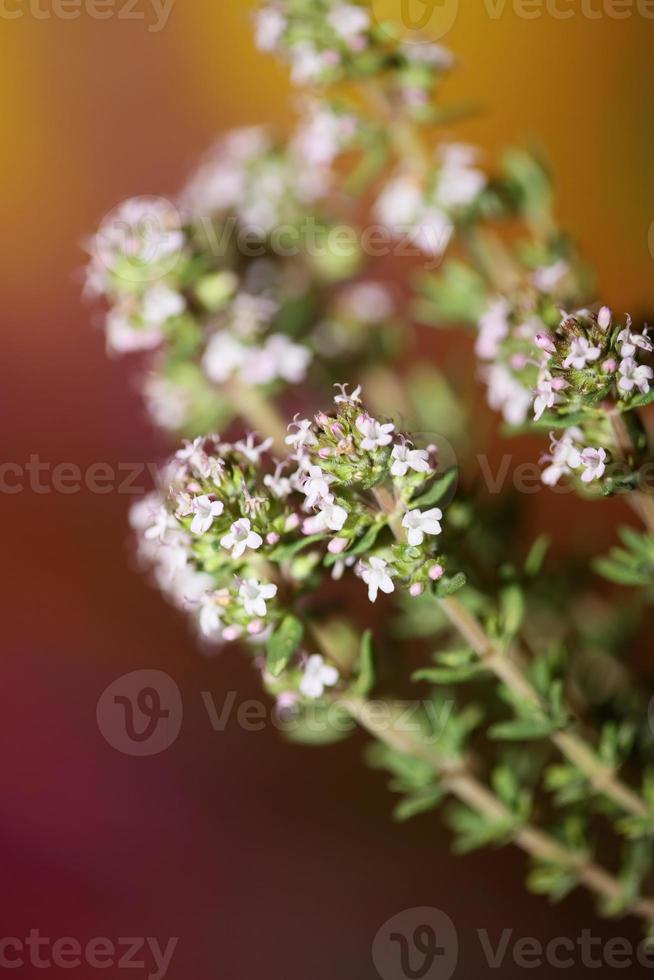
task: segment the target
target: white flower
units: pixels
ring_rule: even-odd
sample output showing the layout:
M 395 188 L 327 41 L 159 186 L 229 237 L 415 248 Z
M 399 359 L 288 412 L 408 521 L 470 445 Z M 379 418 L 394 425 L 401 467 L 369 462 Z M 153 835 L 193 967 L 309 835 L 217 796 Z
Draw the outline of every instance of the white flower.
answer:
M 602 330 L 606 331 L 611 326 L 612 318 L 612 310 L 604 305 L 599 311 L 597 319 L 598 320 L 598 324 Z
M 392 570 L 386 560 L 375 557 L 371 557 L 368 562 L 361 561 L 357 569 L 357 573 L 368 586 L 368 596 L 370 601 L 374 603 L 377 598 L 379 589 L 386 594 L 391 594 L 394 590 L 394 585 L 392 579 Z
M 425 535 L 437 535 L 441 533 L 441 524 L 439 523 L 443 516 L 442 511 L 438 508 L 433 508 L 424 512 L 418 509 L 406 513 L 401 524 L 407 531 L 407 537 L 409 545 L 416 547 L 422 545 Z
M 292 81 L 296 84 L 312 83 L 320 79 L 329 63 L 329 59 L 325 57 L 325 53 L 320 52 L 309 42 L 302 41 L 293 45 L 290 51 L 292 63 Z
M 423 196 L 421 188 L 410 175 L 401 175 L 392 179 L 383 190 L 375 205 L 375 216 L 387 227 L 391 229 L 414 224 L 423 206 Z
M 271 322 L 278 309 L 278 302 L 267 297 L 254 295 L 246 292 L 240 292 L 234 299 L 231 305 L 229 320 L 230 325 L 234 332 L 240 336 L 246 338 L 257 335 L 267 325 Z
M 532 275 L 532 282 L 539 291 L 543 293 L 551 293 L 569 271 L 569 264 L 564 260 L 559 260 L 550 266 L 538 268 Z
M 509 321 L 510 305 L 505 298 L 495 298 L 479 320 L 478 327 L 479 332 L 475 347 L 476 355 L 485 360 L 492 360 L 498 355 L 500 343 L 509 335 Z
M 272 494 L 278 499 L 284 499 L 291 494 L 293 488 L 290 478 L 282 476 L 285 463 L 279 463 L 276 467 L 274 474 L 266 474 L 264 478 L 264 485 L 269 488 Z
M 205 438 L 201 437 L 197 437 L 193 442 L 186 441 L 182 449 L 178 450 L 175 455 L 175 459 L 186 464 L 198 475 L 205 479 L 212 473 L 212 462 L 204 449 Z
M 543 472 L 541 478 L 543 483 L 549 486 L 555 486 L 563 475 L 567 475 L 574 469 L 578 468 L 582 461 L 580 452 L 575 443 L 583 439 L 583 434 L 580 429 L 575 427 L 565 430 L 559 441 L 552 436 L 550 449 L 551 455 L 543 457 L 543 462 L 547 461 L 551 463 Z
M 355 388 L 351 395 L 348 395 L 347 390 L 347 384 L 338 384 L 334 386 L 339 388 L 341 393 L 335 396 L 334 399 L 335 404 L 348 404 L 355 405 L 360 403 L 360 397 L 362 390 L 362 386 L 360 385 Z
M 123 257 L 129 260 L 135 270 L 140 270 L 180 251 L 184 245 L 184 235 L 180 227 L 180 216 L 172 203 L 164 199 L 145 196 L 128 200 L 112 211 L 103 221 L 93 244 L 96 259 L 110 269 L 114 269 L 118 261 Z
M 163 335 L 159 327 L 155 325 L 135 326 L 131 320 L 118 309 L 114 309 L 107 315 L 105 327 L 107 347 L 108 352 L 120 354 L 154 349 L 162 343 Z
M 247 614 L 251 616 L 262 618 L 266 617 L 267 611 L 266 602 L 274 597 L 277 593 L 277 586 L 273 584 L 261 583 L 256 578 L 251 578 L 242 582 L 239 588 L 239 597 Z
M 437 207 L 427 207 L 420 215 L 415 225 L 410 231 L 410 241 L 426 254 L 435 257 L 442 255 L 447 248 L 454 232 L 454 226 L 448 215 Z
M 310 466 L 308 470 L 308 475 L 302 485 L 302 489 L 307 498 L 306 505 L 310 508 L 315 506 L 319 501 L 331 497 L 330 490 L 330 483 L 334 481 L 334 477 L 323 472 L 319 466 Z
M 350 4 L 340 3 L 327 15 L 327 20 L 330 25 L 345 41 L 349 42 L 356 39 L 370 29 L 370 15 L 369 11 L 360 6 Z
M 339 297 L 339 304 L 342 308 L 345 315 L 365 324 L 376 324 L 389 318 L 394 314 L 395 306 L 392 294 L 387 286 L 375 281 L 363 281 L 346 288 Z
M 473 147 L 463 144 L 455 143 L 442 145 L 440 152 L 442 159 L 442 167 L 438 177 L 436 192 L 437 202 L 444 208 L 464 207 L 472 203 L 486 186 L 487 182 L 486 175 L 480 170 L 472 165 L 478 157 L 478 151 Z
M 409 468 L 419 473 L 426 473 L 430 472 L 431 468 L 428 461 L 429 457 L 426 450 L 410 449 L 408 444 L 402 443 L 394 446 L 392 452 L 393 463 L 390 471 L 392 476 L 399 477 L 405 476 Z
M 241 440 L 235 443 L 234 448 L 241 452 L 249 461 L 255 465 L 259 465 L 261 456 L 273 445 L 273 441 L 272 436 L 265 440 L 257 446 L 254 441 L 256 437 L 253 433 L 249 433 L 245 441 Z
M 266 383 L 277 378 L 281 378 L 291 384 L 300 384 L 306 376 L 307 370 L 313 356 L 311 351 L 305 346 L 293 343 L 285 334 L 273 334 L 267 339 L 264 349 L 264 355 L 270 365 L 271 376 L 260 382 L 253 378 L 252 383 Z
M 407 43 L 403 49 L 403 53 L 407 60 L 423 64 L 427 64 L 439 69 L 446 70 L 452 67 L 455 61 L 454 55 L 445 47 L 441 45 L 433 43 Z
M 622 392 L 631 393 L 636 386 L 642 394 L 648 393 L 650 388 L 650 381 L 654 375 L 653 369 L 645 365 L 638 365 L 632 357 L 628 357 L 621 361 L 619 371 L 622 376 L 618 383 L 618 387 Z
M 642 334 L 632 333 L 628 326 L 620 332 L 617 339 L 622 345 L 620 353 L 623 358 L 630 358 L 636 353 L 636 349 L 639 348 L 647 352 L 652 352 L 652 345 L 647 336 L 646 331 Z
M 165 506 L 162 503 L 151 516 L 151 521 L 143 533 L 144 540 L 151 540 L 164 541 L 167 529 L 176 527 L 176 521 L 172 519 Z
M 251 524 L 250 520 L 246 518 L 242 518 L 232 524 L 229 533 L 222 537 L 220 542 L 222 547 L 232 550 L 232 559 L 237 560 L 242 556 L 247 548 L 256 550 L 262 545 L 263 541 L 262 537 L 257 533 L 251 529 Z
M 159 284 L 152 287 L 145 293 L 142 303 L 142 315 L 145 322 L 152 326 L 161 326 L 169 319 L 183 313 L 187 305 L 183 296 L 163 285 Z
M 606 468 L 605 462 L 607 454 L 603 448 L 596 449 L 590 448 L 585 448 L 581 454 L 581 462 L 585 468 L 581 478 L 582 482 L 588 483 L 603 476 Z
M 306 519 L 303 523 L 303 532 L 306 534 L 315 534 L 327 530 L 338 532 L 343 528 L 348 516 L 347 510 L 336 503 L 332 494 L 319 501 L 319 512 L 315 515 Z
M 143 390 L 149 413 L 156 425 L 169 429 L 178 430 L 183 428 L 188 418 L 190 403 L 189 392 L 169 379 L 152 374 L 145 379 Z
M 142 533 L 154 523 L 162 503 L 161 495 L 156 492 L 151 492 L 141 499 L 136 501 L 131 507 L 129 511 L 129 520 L 130 526 L 135 532 Z
M 224 599 L 225 593 L 221 592 L 217 592 L 203 597 L 200 601 L 200 606 L 198 616 L 198 622 L 201 634 L 207 638 L 213 640 L 218 640 L 221 634 L 222 618 L 224 611 Z
M 339 673 L 336 668 L 325 663 L 324 659 L 320 654 L 309 657 L 304 670 L 304 674 L 299 686 L 300 691 L 305 697 L 316 699 L 323 695 L 325 687 L 333 687 L 338 683 Z
M 581 370 L 585 368 L 587 363 L 596 361 L 600 357 L 602 352 L 600 348 L 596 347 L 591 347 L 590 342 L 584 337 L 575 337 L 572 342 L 570 348 L 570 352 L 562 364 L 565 369 L 572 367 L 577 370 Z
M 367 451 L 371 451 L 389 445 L 392 441 L 392 434 L 395 429 L 394 424 L 390 423 L 382 424 L 377 420 L 367 415 L 360 415 L 356 421 L 356 426 L 363 436 L 361 443 L 361 448 Z
M 198 535 L 202 535 L 209 531 L 213 524 L 215 518 L 220 516 L 224 510 L 224 504 L 220 501 L 212 500 L 209 495 L 203 495 L 193 499 L 191 507 L 194 517 L 191 526 L 192 533 Z
M 292 148 L 302 164 L 311 167 L 329 167 L 339 154 L 344 144 L 356 130 L 357 122 L 354 116 L 337 114 L 327 105 L 313 100 L 309 102 L 307 115 L 298 128 L 292 142 Z
M 272 7 L 268 7 L 263 9 L 257 13 L 255 21 L 256 25 L 255 38 L 256 44 L 259 50 L 267 52 L 274 51 L 286 29 L 287 23 L 286 19 L 279 9 Z
M 213 334 L 208 343 L 203 358 L 203 367 L 209 379 L 216 383 L 223 383 L 245 363 L 248 351 L 246 347 L 233 337 L 230 332 L 223 330 Z
M 541 418 L 545 410 L 553 407 L 557 399 L 557 394 L 553 386 L 553 378 L 549 371 L 545 371 L 540 374 L 537 385 L 537 395 L 534 401 L 534 419 L 537 421 Z
M 286 444 L 300 451 L 306 446 L 314 446 L 317 442 L 316 436 L 312 430 L 312 421 L 308 419 L 300 419 L 296 415 L 294 421 L 288 425 L 289 434 L 285 439 Z M 297 430 L 294 432 L 289 431 L 293 428 Z
M 511 425 L 517 426 L 522 424 L 526 418 L 533 399 L 532 394 L 515 379 L 504 364 L 496 364 L 488 368 L 483 374 L 488 387 L 488 401 L 491 408 L 502 412 L 504 420 Z

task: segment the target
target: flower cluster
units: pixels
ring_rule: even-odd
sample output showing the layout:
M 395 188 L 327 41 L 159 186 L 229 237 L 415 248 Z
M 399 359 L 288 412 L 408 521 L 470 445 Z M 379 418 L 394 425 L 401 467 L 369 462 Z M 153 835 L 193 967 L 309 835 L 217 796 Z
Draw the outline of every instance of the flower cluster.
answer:
M 510 426 L 520 426 L 526 421 L 534 401 L 542 352 L 538 342 L 552 324 L 560 322 L 559 306 L 569 294 L 573 281 L 570 266 L 561 258 L 549 265 L 539 268 L 524 276 L 519 289 L 509 298 L 503 295 L 490 295 L 477 324 L 476 354 L 483 363 L 481 375 L 487 386 L 487 396 L 490 407 L 499 412 Z
M 262 128 L 236 130 L 219 142 L 175 203 L 154 197 L 128 201 L 106 217 L 90 246 L 92 258 L 88 268 L 88 291 L 105 297 L 109 305 L 104 328 L 111 353 L 150 352 L 149 369 L 142 386 L 152 419 L 166 428 L 193 433 L 225 424 L 234 410 L 224 386 L 232 381 L 272 393 L 305 380 L 317 350 L 325 360 L 368 350 L 368 342 L 393 312 L 388 299 L 380 303 L 381 287 L 352 284 L 353 268 L 329 266 L 321 251 L 304 248 L 304 222 L 315 230 L 321 225 L 311 210 L 329 183 L 327 175 L 332 159 L 353 132 L 353 120 L 312 103 L 289 149 L 278 146 Z M 278 248 L 271 239 L 279 228 L 297 229 L 294 249 Z M 347 299 L 360 290 L 376 291 L 374 307 Z
M 234 130 L 218 140 L 187 185 L 180 198 L 180 205 L 188 220 L 196 223 L 234 216 L 244 228 L 251 229 L 262 240 L 281 224 L 292 224 L 302 218 L 308 205 L 320 200 L 327 192 L 330 182 L 329 159 L 312 160 L 313 166 L 306 166 L 310 161 L 304 154 L 305 143 L 301 139 L 289 148 L 275 141 L 265 127 L 248 127 Z M 308 125 L 314 113 L 311 105 L 307 110 L 303 128 Z M 342 134 L 332 134 L 332 142 L 338 142 Z
M 631 318 L 627 317 L 625 325 L 614 323 L 611 311 L 603 306 L 597 315 L 587 310 L 564 316 L 556 330 L 551 333 L 539 333 L 535 339 L 541 354 L 533 413 L 537 420 L 548 410 L 577 411 L 585 407 L 594 405 L 608 398 L 625 408 L 630 406 L 635 395 L 648 396 L 654 372 L 648 363 L 641 363 L 653 350 L 646 326 L 641 334 L 633 331 Z
M 475 148 L 464 144 L 442 144 L 437 151 L 437 166 L 426 175 L 418 175 L 411 171 L 400 172 L 387 183 L 375 205 L 375 216 L 397 236 L 405 236 L 426 255 L 439 256 L 444 253 L 454 233 L 456 221 L 463 219 L 487 186 L 487 176 L 477 165 L 478 153 Z
M 406 107 L 420 107 L 426 102 L 438 76 L 452 66 L 453 56 L 438 44 L 406 44 L 392 23 L 380 24 L 373 16 L 368 3 L 357 0 L 265 0 L 255 17 L 256 43 L 261 51 L 279 53 L 290 63 L 293 83 L 300 85 L 328 85 L 343 79 L 365 79 L 378 74 L 391 75 L 393 89 L 402 95 Z
M 218 644 L 244 638 L 260 642 L 269 638 L 303 590 L 315 589 L 324 573 L 337 580 L 349 569 L 366 583 L 370 601 L 401 586 L 415 596 L 444 575 L 444 563 L 437 546 L 443 513 L 433 502 L 442 498 L 436 478 L 435 448 L 418 449 L 389 422 L 372 417 L 360 406 L 358 389 L 353 395 L 338 394 L 336 415 L 319 414 L 315 420 L 295 418 L 286 437 L 291 455 L 284 461 L 269 460 L 270 440 L 258 443 L 253 435 L 232 445 L 212 436 L 189 442 L 175 455 L 161 477 L 164 489 L 139 502 L 132 511 L 132 523 L 139 535 L 141 559 L 152 569 L 156 582 L 174 603 L 189 611 L 204 639 Z

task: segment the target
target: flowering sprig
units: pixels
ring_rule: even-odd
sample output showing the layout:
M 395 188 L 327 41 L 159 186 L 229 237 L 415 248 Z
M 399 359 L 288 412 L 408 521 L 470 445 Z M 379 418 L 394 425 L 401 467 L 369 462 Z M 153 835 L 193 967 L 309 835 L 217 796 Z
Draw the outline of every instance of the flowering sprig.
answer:
M 107 216 L 89 247 L 92 256 L 87 273 L 88 292 L 104 297 L 109 307 L 104 326 L 110 353 L 147 352 L 149 368 L 142 387 L 153 420 L 166 428 L 194 434 L 228 422 L 234 413 L 248 414 L 238 397 L 247 388 L 251 405 L 255 392 L 274 397 L 306 380 L 317 354 L 321 355 L 315 376 L 329 375 L 330 366 L 362 357 L 374 330 L 380 358 L 392 345 L 394 310 L 391 295 L 381 284 L 352 280 L 359 258 L 354 244 L 349 258 L 329 252 L 329 220 L 320 216 L 320 202 L 329 189 L 329 153 L 317 143 L 315 127 L 301 130 L 287 148 L 275 142 L 263 128 L 237 129 L 219 142 L 175 203 L 154 197 L 130 200 Z M 340 145 L 338 131 L 330 139 Z
M 299 582 L 308 577 L 320 562 L 337 578 L 350 568 L 367 584 L 370 601 L 375 601 L 379 591 L 390 593 L 403 586 L 414 596 L 443 577 L 445 560 L 437 547 L 443 513 L 435 504 L 445 495 L 448 482 L 436 476 L 435 449 L 416 449 L 406 436 L 397 434 L 393 423 L 374 418 L 360 405 L 358 390 L 352 395 L 337 395 L 337 412 L 332 416 L 319 414 L 314 421 L 297 419 L 290 425 L 287 440 L 292 457 L 264 467 L 272 439 L 257 444 L 253 436 L 232 445 L 214 437 L 197 439 L 178 452 L 165 472 L 169 487 L 165 498 L 148 498 L 135 512 L 134 520 L 141 530 L 144 555 L 155 567 L 157 580 L 176 598 L 194 596 L 207 575 L 217 575 L 217 588 L 201 602 L 198 613 L 216 626 L 204 635 L 217 641 L 262 633 L 278 624 L 279 614 L 257 611 L 248 584 L 261 568 L 273 581 L 288 574 L 287 559 L 311 546 L 312 561 L 292 564 L 292 577 Z M 394 541 L 391 526 L 402 526 L 406 540 Z
M 453 58 L 447 50 L 436 44 L 407 44 L 393 24 L 378 22 L 366 0 L 265 0 L 255 16 L 255 38 L 260 51 L 279 53 L 290 64 L 293 83 L 300 85 L 328 86 L 343 80 L 358 81 L 382 77 L 409 109 L 418 110 L 424 107 L 441 74 L 452 66 Z
M 205 432 L 239 414 L 266 437 L 227 442 L 213 435 L 186 444 L 162 475 L 162 488 L 132 511 L 141 556 L 163 591 L 188 612 L 197 632 L 213 647 L 237 640 L 251 648 L 265 688 L 291 714 L 334 708 L 371 732 L 378 741 L 375 761 L 393 771 L 405 816 L 437 806 L 448 794 L 460 802 L 451 819 L 461 849 L 513 840 L 537 862 L 529 887 L 556 897 L 580 883 L 599 895 L 608 914 L 629 911 L 653 921 L 654 907 L 642 894 L 654 819 L 654 789 L 647 773 L 635 790 L 620 774 L 634 743 L 633 725 L 610 721 L 596 734 L 577 719 L 576 679 L 552 643 L 531 645 L 527 588 L 500 551 L 499 587 L 467 588 L 461 569 L 479 559 L 485 527 L 478 521 L 468 539 L 473 555 L 462 561 L 451 541 L 464 522 L 461 500 L 443 514 L 457 472 L 440 470 L 437 446 L 423 446 L 343 386 L 332 413 L 309 414 L 321 387 L 346 365 L 350 377 L 388 351 L 395 310 L 389 292 L 376 281 L 359 281 L 363 256 L 356 246 L 344 257 L 305 248 L 307 225 L 335 223 L 364 190 L 381 225 L 434 260 L 456 245 L 471 263 L 449 260 L 438 277 L 427 277 L 422 312 L 435 323 L 464 318 L 478 327 L 477 350 L 491 403 L 511 425 L 544 424 L 554 429 L 544 479 L 551 484 L 563 477 L 614 492 L 613 462 L 622 457 L 633 476 L 646 451 L 632 410 L 651 398 L 648 334 L 613 322 L 610 312 L 563 314 L 589 300 L 574 252 L 552 220 L 549 183 L 528 155 L 515 155 L 500 176 L 485 174 L 478 151 L 460 144 L 435 144 L 430 124 L 449 117 L 434 98 L 453 57 L 437 44 L 406 44 L 394 28 L 377 23 L 367 2 L 330 0 L 270 0 L 257 16 L 258 45 L 288 59 L 295 83 L 312 88 L 287 147 L 255 128 L 236 132 L 221 141 L 175 204 L 148 198 L 129 203 L 104 225 L 94 244 L 88 286 L 109 300 L 107 336 L 111 351 L 148 351 L 150 374 L 144 386 L 152 416 L 169 428 Z M 458 635 L 456 649 L 437 649 L 434 665 L 418 670 L 413 680 L 434 684 L 433 705 L 450 697 L 441 687 L 471 681 L 487 693 L 485 713 L 473 706 L 453 709 L 436 743 L 424 717 L 417 738 L 402 732 L 394 701 L 383 702 L 389 721 L 380 724 L 366 702 L 376 684 L 377 649 L 370 631 L 358 638 L 348 602 L 367 593 L 370 603 L 393 594 L 374 614 L 394 629 L 396 603 L 428 609 L 426 636 L 441 635 L 444 619 Z M 600 813 L 632 847 L 619 877 L 605 872 L 584 836 Z M 632 535 L 611 567 L 642 582 L 651 576 L 652 541 Z M 310 377 L 320 383 L 293 393 L 303 410 L 286 430 L 272 402 Z M 527 237 L 511 250 L 489 231 L 490 219 L 519 218 Z M 346 593 L 336 582 L 350 575 L 355 586 L 340 603 L 346 618 L 336 625 L 328 612 L 328 595 Z M 299 230 L 299 253 L 283 256 L 274 238 L 281 225 Z M 575 819 L 546 833 L 548 812 L 573 806 Z M 478 725 L 482 750 L 491 759 L 489 778 L 472 742 Z M 505 761 L 501 742 L 515 745 L 520 766 Z M 229 235 L 253 232 L 246 250 Z M 394 671 L 406 652 L 398 643 L 392 650 Z M 346 80 L 352 99 L 331 87 Z
M 295 448 L 299 469 L 298 481 L 312 514 L 302 525 L 306 534 L 321 531 L 330 535 L 328 563 L 338 577 L 356 558 L 355 573 L 367 584 L 370 602 L 375 602 L 380 591 L 389 595 L 401 586 L 417 597 L 427 587 L 443 578 L 445 561 L 438 544 L 443 513 L 437 505 L 446 495 L 450 482 L 449 474 L 437 477 L 437 447 L 416 448 L 409 437 L 396 432 L 395 423 L 374 417 L 362 407 L 359 388 L 350 395 L 344 387 L 336 399 L 338 411 L 331 416 L 320 413 L 313 422 L 297 419 L 287 440 Z M 393 540 L 391 531 L 400 527 L 406 532 L 403 540 Z

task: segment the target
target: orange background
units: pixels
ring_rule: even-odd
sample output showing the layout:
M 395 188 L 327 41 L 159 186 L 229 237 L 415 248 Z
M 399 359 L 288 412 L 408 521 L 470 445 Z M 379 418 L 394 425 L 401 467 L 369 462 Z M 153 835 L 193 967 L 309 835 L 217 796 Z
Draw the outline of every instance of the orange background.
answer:
M 456 978 L 486 975 L 471 930 L 513 928 L 519 936 L 577 936 L 591 922 L 596 935 L 638 935 L 630 925 L 597 924 L 583 895 L 554 910 L 521 891 L 522 857 L 508 852 L 455 860 L 447 854 L 448 837 L 432 814 L 399 829 L 389 822 L 390 801 L 381 777 L 361 768 L 359 740 L 327 751 L 289 748 L 271 731 L 250 735 L 232 726 L 222 736 L 211 733 L 199 693 L 237 690 L 239 701 L 258 696 L 257 682 L 236 650 L 209 661 L 200 657 L 181 620 L 129 567 L 125 496 L 35 494 L 27 491 L 3 498 L 6 672 L 3 684 L 5 865 L 3 935 L 25 936 L 31 927 L 53 936 L 180 936 L 171 980 L 374 978 L 370 942 L 384 919 L 409 906 L 436 905 L 451 915 L 467 943 Z M 120 199 L 137 194 L 173 194 L 216 133 L 232 125 L 290 118 L 285 70 L 252 48 L 248 3 L 177 0 L 165 30 L 151 34 L 142 20 L 0 19 L 0 62 L 4 69 L 0 108 L 4 124 L 0 182 L 3 198 L 2 291 L 5 354 L 0 365 L 4 459 L 25 463 L 33 452 L 52 463 L 128 462 L 160 459 L 168 443 L 146 423 L 128 361 L 108 363 L 90 309 L 80 301 L 81 240 Z M 653 261 L 647 239 L 654 212 L 653 154 L 654 22 L 642 19 L 522 19 L 510 12 L 490 21 L 481 4 L 466 3 L 447 41 L 463 63 L 447 95 L 483 100 L 485 114 L 456 131 L 493 152 L 504 144 L 534 137 L 546 148 L 558 179 L 561 216 L 599 271 L 605 302 L 636 314 L 651 310 Z M 104 687 L 121 674 L 144 666 L 166 670 L 181 684 L 187 715 L 182 735 L 170 752 L 149 761 L 118 756 L 102 739 L 95 724 L 95 705 Z M 503 979 L 523 974 L 512 962 L 502 969 Z

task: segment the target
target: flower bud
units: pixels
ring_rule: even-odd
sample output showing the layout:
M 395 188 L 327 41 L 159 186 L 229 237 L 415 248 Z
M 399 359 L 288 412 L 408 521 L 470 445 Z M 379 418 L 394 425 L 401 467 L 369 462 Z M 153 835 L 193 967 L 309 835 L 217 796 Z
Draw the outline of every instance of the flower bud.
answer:
M 553 337 L 549 334 L 542 332 L 535 335 L 535 342 L 536 346 L 550 354 L 554 354 L 556 350 Z
M 419 583 L 415 583 L 410 586 L 409 592 L 411 596 L 415 598 L 419 597 L 423 594 L 424 590 L 424 586 Z
M 605 306 L 600 309 L 598 316 L 598 324 L 602 330 L 606 330 L 610 327 L 612 316 L 611 310 Z
M 429 578 L 433 581 L 437 581 L 443 577 L 444 571 L 443 567 L 439 564 L 434 564 L 429 570 Z
M 344 551 L 348 544 L 348 540 L 344 538 L 333 538 L 329 543 L 328 547 L 328 551 L 332 554 L 340 554 Z

